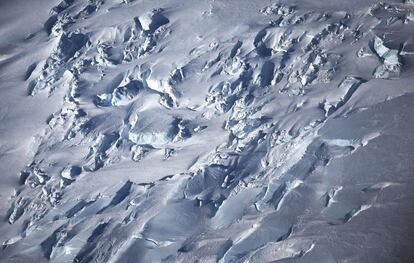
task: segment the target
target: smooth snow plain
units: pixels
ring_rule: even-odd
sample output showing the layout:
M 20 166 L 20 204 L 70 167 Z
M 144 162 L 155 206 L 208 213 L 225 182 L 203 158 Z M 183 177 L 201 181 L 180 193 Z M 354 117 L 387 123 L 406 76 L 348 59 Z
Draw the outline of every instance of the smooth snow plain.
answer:
M 191 0 L 52 0 L 0 0 L 0 262 L 259 262 L 414 262 L 414 135 L 414 1 L 338 0 Z

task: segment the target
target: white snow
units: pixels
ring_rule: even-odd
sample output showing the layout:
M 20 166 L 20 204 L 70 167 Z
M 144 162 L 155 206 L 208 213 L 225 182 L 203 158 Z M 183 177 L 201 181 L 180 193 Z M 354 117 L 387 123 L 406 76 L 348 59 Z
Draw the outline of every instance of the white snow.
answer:
M 0 223 L 1 262 L 303 262 L 408 262 L 413 258 L 412 211 L 413 192 L 414 126 L 414 72 L 413 1 L 335 0 L 330 1 L 314 0 L 273 1 L 245 0 L 142 1 L 134 0 L 0 1 L 0 212 L 3 219 Z

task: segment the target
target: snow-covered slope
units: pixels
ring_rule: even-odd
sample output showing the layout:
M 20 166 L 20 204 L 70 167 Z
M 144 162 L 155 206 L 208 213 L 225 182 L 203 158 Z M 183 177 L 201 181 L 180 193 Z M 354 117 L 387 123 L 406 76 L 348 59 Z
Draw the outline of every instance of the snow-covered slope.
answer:
M 0 262 L 369 262 L 409 262 L 414 259 L 413 242 L 414 150 L 414 2 L 361 0 L 344 1 L 303 0 L 289 1 L 237 0 L 99 0 L 27 1 L 0 1 L 0 212 L 3 219 L 0 225 Z

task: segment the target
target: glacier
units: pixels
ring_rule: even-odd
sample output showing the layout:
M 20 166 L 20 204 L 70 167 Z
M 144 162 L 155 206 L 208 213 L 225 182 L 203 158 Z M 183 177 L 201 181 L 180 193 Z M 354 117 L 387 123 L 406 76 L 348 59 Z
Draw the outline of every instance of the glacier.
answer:
M 16 0 L 0 2 L 0 218 L 0 262 L 194 262 L 245 263 L 278 262 L 330 263 L 349 262 L 414 262 L 414 221 L 414 136 L 414 2 L 407 0 L 289 0 L 186 0 Z

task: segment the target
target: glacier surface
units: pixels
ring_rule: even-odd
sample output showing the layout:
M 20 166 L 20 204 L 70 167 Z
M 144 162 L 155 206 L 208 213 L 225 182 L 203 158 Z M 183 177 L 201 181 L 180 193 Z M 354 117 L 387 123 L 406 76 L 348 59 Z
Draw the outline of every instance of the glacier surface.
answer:
M 0 218 L 0 262 L 221 262 L 321 262 L 414 262 L 414 221 L 414 1 L 330 0 L 188 0 L 16 0 L 0 2 Z

